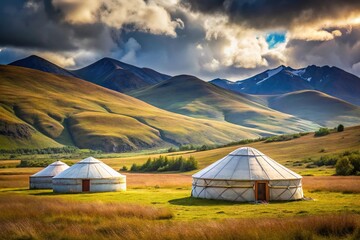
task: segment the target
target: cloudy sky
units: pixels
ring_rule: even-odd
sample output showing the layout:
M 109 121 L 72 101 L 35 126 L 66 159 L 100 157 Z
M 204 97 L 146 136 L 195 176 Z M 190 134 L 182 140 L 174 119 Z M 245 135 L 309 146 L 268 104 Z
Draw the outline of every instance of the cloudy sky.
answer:
M 0 64 L 5 64 L 32 54 L 41 56 L 63 67 L 71 69 L 80 68 L 104 57 L 110 57 L 139 66 L 146 66 L 167 74 L 175 75 L 183 73 L 192 74 L 207 80 L 218 77 L 236 80 L 250 76 L 269 68 L 274 68 L 281 64 L 298 68 L 313 64 L 337 66 L 356 75 L 360 76 L 360 0 L 293 0 L 289 1 L 279 0 L 174 0 L 60 0 L 0 0 Z

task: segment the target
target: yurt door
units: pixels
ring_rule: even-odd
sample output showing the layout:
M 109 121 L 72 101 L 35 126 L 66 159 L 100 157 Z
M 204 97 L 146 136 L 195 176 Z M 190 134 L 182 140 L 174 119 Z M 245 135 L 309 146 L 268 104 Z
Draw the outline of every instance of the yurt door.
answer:
M 256 182 L 256 200 L 259 201 L 268 201 L 269 199 L 268 195 L 269 197 L 267 182 Z
M 89 192 L 90 190 L 90 181 L 89 179 L 85 179 L 83 180 L 82 181 L 82 192 Z

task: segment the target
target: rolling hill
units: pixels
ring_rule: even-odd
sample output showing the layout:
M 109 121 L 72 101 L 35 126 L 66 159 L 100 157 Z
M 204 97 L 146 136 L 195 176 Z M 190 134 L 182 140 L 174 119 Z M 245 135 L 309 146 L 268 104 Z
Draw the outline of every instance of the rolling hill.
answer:
M 300 69 L 294 69 L 290 67 L 280 66 L 277 68 L 265 71 L 248 79 L 232 82 L 225 79 L 215 79 L 210 82 L 216 85 L 226 89 L 241 93 L 255 94 L 262 95 L 267 95 L 288 93 L 301 90 L 315 90 L 320 91 L 335 97 L 339 98 L 356 105 L 360 105 L 360 99 L 359 95 L 360 89 L 360 78 L 341 69 L 334 67 L 325 66 L 321 67 L 313 65 Z
M 1 148 L 9 149 L 18 148 L 32 148 L 55 147 L 64 145 L 74 145 L 81 148 L 99 149 L 110 152 L 116 152 L 184 144 L 215 144 L 224 143 L 245 138 L 253 138 L 270 133 L 261 130 L 248 128 L 224 122 L 193 118 L 169 112 L 155 107 L 130 96 L 113 91 L 74 77 L 67 77 L 21 67 L 0 65 L 0 138 Z
M 360 107 L 351 104 L 345 101 L 314 90 L 301 90 L 303 91 L 298 91 L 275 96 L 268 97 L 268 106 L 273 109 L 296 116 L 300 118 L 309 120 L 324 126 L 333 127 L 337 126 L 340 123 L 350 126 L 360 124 Z
M 214 119 L 220 121 L 263 130 L 271 134 L 275 134 L 304 131 L 309 131 L 320 126 L 311 122 L 300 119 L 291 115 L 282 113 L 274 110 L 255 102 L 254 97 L 243 94 L 236 94 L 203 81 L 193 76 L 185 75 L 180 75 L 150 87 L 129 93 L 133 96 L 160 108 L 174 112 L 198 118 L 207 119 Z
M 35 55 L 31 55 L 31 56 L 13 62 L 8 65 L 24 67 L 41 71 L 60 75 L 73 77 L 76 75 L 69 71 L 40 57 Z
M 78 70 L 72 71 L 76 76 L 80 78 L 96 84 L 119 92 L 126 92 L 148 86 L 152 85 L 170 78 L 170 76 L 160 73 L 148 68 L 141 68 L 128 64 L 109 58 L 104 58 L 88 66 Z

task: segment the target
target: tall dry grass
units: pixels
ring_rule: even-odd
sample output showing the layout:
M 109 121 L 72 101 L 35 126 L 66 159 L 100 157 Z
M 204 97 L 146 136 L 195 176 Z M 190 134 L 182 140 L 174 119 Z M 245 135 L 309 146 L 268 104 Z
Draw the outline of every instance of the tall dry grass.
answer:
M 11 188 L 24 187 L 28 187 L 29 185 L 29 176 L 27 175 L 1 175 L 0 173 L 0 188 Z
M 137 173 L 126 173 L 127 179 L 127 186 L 130 188 L 144 188 L 157 186 L 162 188 L 177 187 L 187 187 L 191 188 L 192 180 L 191 176 L 187 175 L 177 174 L 157 174 Z
M 307 176 L 303 178 L 303 188 L 307 190 L 314 191 L 328 191 L 332 192 L 355 193 L 360 193 L 360 176 L 321 176 L 313 177 Z
M 1 208 L 0 217 L 0 239 L 125 239 L 207 239 L 311 239 L 321 237 L 337 238 L 341 237 L 356 238 L 359 234 L 360 216 L 353 214 L 298 217 L 282 219 L 232 219 L 213 221 L 192 221 L 186 222 L 167 220 L 162 220 L 172 216 L 168 210 L 141 206 L 99 202 L 93 203 L 74 202 L 50 198 L 42 198 L 26 196 L 0 196 L 0 204 Z

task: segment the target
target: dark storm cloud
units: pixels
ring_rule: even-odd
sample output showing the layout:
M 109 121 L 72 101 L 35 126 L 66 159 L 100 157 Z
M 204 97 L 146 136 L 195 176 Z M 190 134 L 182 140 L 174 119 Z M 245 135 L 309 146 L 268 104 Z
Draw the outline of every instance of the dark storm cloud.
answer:
M 185 73 L 196 75 L 206 80 L 210 80 L 216 77 L 240 79 L 283 64 L 301 67 L 312 64 L 323 65 L 335 65 L 356 74 L 360 74 L 360 28 L 355 26 L 347 28 L 347 24 L 337 25 L 338 16 L 345 18 L 354 11 L 360 9 L 360 1 L 337 1 L 333 0 L 325 1 L 316 0 L 290 1 L 250 0 L 246 1 L 218 0 L 182 0 L 180 6 L 168 5 L 161 6 L 168 15 L 169 25 L 160 29 L 146 21 L 139 23 L 123 18 L 117 19 L 116 7 L 128 7 L 132 13 L 138 10 L 128 6 L 131 1 L 104 1 L 114 8 L 111 20 L 101 9 L 93 10 L 90 5 L 99 2 L 63 1 L 58 6 L 54 0 L 1 0 L 0 5 L 0 63 L 8 63 L 31 54 L 38 54 L 43 57 L 52 56 L 51 60 L 60 65 L 73 68 L 80 68 L 106 56 L 129 62 L 135 65 L 147 67 L 172 75 Z M 267 64 L 259 64 L 254 68 L 245 68 L 244 65 L 227 64 L 228 56 L 224 55 L 224 47 L 231 45 L 230 37 L 247 42 L 251 36 L 235 31 L 239 29 L 245 30 L 257 28 L 254 38 L 280 31 L 286 33 L 288 43 L 281 51 L 281 55 L 276 55 L 276 51 L 264 51 L 260 53 L 251 45 L 237 47 L 234 51 L 241 47 L 261 56 Z M 342 33 L 326 40 L 318 41 L 321 37 L 311 37 L 312 31 L 305 36 L 296 37 L 295 34 L 303 33 L 303 26 L 315 31 L 322 30 L 322 24 L 315 25 L 316 20 L 326 18 L 331 17 L 331 24 L 324 30 L 330 34 L 335 30 Z M 205 27 L 206 20 L 222 19 L 221 14 L 229 16 L 229 22 L 220 23 L 222 27 L 216 29 L 216 21 Z M 81 15 L 78 19 L 76 14 L 83 13 L 84 8 L 94 14 L 87 20 Z M 207 37 L 208 30 L 218 31 L 216 37 Z M 173 25 L 176 19 L 181 19 L 185 27 Z M 208 15 L 189 14 L 190 10 Z M 225 30 L 229 27 L 234 31 L 227 35 Z M 143 10 L 148 7 L 148 2 L 144 0 Z M 112 24 L 116 20 L 121 20 L 121 24 Z M 213 70 L 211 63 L 219 64 Z M 154 31 L 147 30 L 150 26 L 155 27 Z M 300 30 L 293 29 L 300 26 Z
M 305 66 L 311 64 L 336 66 L 360 76 L 360 65 L 355 67 L 356 64 L 360 64 L 360 26 L 352 27 L 351 33 L 345 34 L 330 41 L 320 42 L 322 41 L 314 41 L 310 42 L 301 40 L 291 40 L 287 45 L 287 51 L 289 59 L 292 59 L 290 63 L 292 65 L 301 65 Z
M 61 14 L 56 11 L 51 4 L 51 1 L 36 1 L 30 2 L 34 5 L 29 5 L 29 1 L 13 0 L 0 1 L 0 14 L 1 18 L 0 25 L 0 46 L 23 48 L 52 51 L 67 51 L 79 49 L 79 45 L 90 48 L 100 48 L 104 47 L 101 43 L 104 37 L 104 26 L 100 23 L 76 25 L 63 22 Z
M 68 41 L 69 31 L 64 27 L 49 19 L 43 11 L 41 2 L 39 5 L 39 9 L 30 9 L 25 7 L 26 1 L 18 1 L 6 0 L 0 2 L 0 14 L 1 18 L 0 25 L 0 45 L 5 46 L 20 47 L 41 49 L 58 50 L 68 50 L 76 48 L 72 43 Z
M 231 22 L 259 29 L 264 28 L 290 27 L 295 24 L 307 24 L 325 18 L 335 19 L 335 18 L 346 15 L 355 10 L 360 9 L 360 0 L 326 0 L 294 0 L 290 1 L 286 0 L 181 0 L 182 4 L 186 7 L 195 12 L 200 12 L 206 14 L 223 14 L 228 16 Z
M 121 35 L 122 43 L 118 46 L 122 48 L 125 41 L 130 38 L 134 38 L 142 47 L 137 56 L 137 62 L 140 66 L 144 66 L 152 68 L 165 73 L 173 75 L 185 73 L 189 73 L 193 74 L 200 71 L 199 59 L 196 50 L 196 45 L 205 39 L 205 31 L 200 23 L 194 22 L 182 11 L 172 11 L 172 18 L 180 18 L 184 22 L 185 28 L 176 30 L 177 34 L 177 38 L 171 38 L 161 35 L 152 35 L 142 32 L 127 31 L 126 29 L 122 30 Z

